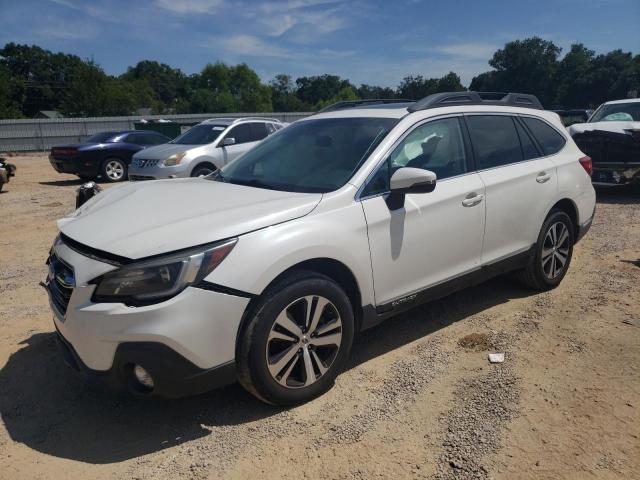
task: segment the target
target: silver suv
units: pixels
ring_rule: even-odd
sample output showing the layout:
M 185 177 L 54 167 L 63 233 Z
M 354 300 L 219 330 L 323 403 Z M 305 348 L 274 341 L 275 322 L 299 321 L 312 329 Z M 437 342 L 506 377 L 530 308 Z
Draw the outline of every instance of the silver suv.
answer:
M 133 181 L 185 177 L 199 177 L 208 175 L 254 147 L 258 142 L 286 125 L 275 118 L 247 117 L 245 118 L 218 118 L 206 120 L 195 126 L 169 143 L 148 148 L 134 155 L 129 170 L 129 179 Z

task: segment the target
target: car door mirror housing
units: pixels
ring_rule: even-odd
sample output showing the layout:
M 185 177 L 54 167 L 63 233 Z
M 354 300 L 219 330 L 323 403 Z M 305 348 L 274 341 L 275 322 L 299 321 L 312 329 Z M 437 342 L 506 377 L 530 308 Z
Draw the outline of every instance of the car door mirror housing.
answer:
M 435 189 L 437 177 L 435 173 L 431 171 L 418 168 L 404 167 L 395 171 L 390 180 L 390 190 L 392 194 L 406 194 L 429 193 Z
M 235 138 L 231 137 L 228 137 L 224 138 L 221 144 L 222 147 L 227 146 L 235 145 L 236 143 L 236 142 Z

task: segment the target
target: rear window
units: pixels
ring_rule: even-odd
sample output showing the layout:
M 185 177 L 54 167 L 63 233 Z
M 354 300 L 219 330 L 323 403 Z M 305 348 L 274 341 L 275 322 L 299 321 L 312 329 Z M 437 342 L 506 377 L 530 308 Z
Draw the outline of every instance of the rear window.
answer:
M 518 162 L 523 160 L 523 155 L 519 139 L 513 119 L 509 116 L 491 115 L 469 115 L 466 119 L 475 155 L 479 169 L 486 169 Z
M 523 122 L 529 129 L 541 147 L 545 155 L 552 155 L 558 152 L 562 149 L 566 142 L 564 137 L 552 127 L 541 120 L 530 117 L 522 117 Z

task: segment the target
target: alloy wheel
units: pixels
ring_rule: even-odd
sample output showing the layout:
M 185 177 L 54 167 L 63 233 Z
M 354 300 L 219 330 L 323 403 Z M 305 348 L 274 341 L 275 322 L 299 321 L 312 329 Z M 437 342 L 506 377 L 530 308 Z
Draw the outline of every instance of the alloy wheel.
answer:
M 543 273 L 549 279 L 553 279 L 559 276 L 566 267 L 570 249 L 570 234 L 564 222 L 555 222 L 550 227 L 545 236 L 542 248 L 541 260 Z
M 276 318 L 269 333 L 266 348 L 267 367 L 273 379 L 281 385 L 288 388 L 300 388 L 309 386 L 319 380 L 331 367 L 338 353 L 342 340 L 342 320 L 336 307 L 329 299 L 315 295 L 297 299 L 284 308 Z
M 105 172 L 109 179 L 113 181 L 117 181 L 123 178 L 124 172 L 124 167 L 122 163 L 116 160 L 111 160 L 106 164 L 105 168 Z

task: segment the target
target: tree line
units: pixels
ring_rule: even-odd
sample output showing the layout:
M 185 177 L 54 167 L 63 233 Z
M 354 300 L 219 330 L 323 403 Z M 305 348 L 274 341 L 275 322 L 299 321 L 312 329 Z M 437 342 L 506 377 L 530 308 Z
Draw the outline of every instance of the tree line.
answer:
M 66 116 L 110 116 L 134 114 L 139 108 L 150 108 L 153 113 L 214 113 L 237 112 L 314 111 L 337 101 L 376 98 L 418 99 L 436 92 L 466 90 L 457 74 L 452 71 L 440 78 L 428 78 L 422 75 L 408 75 L 394 88 L 364 84 L 355 85 L 347 79 L 331 74 L 294 78 L 287 74 L 280 74 L 266 84 L 247 64 L 230 65 L 220 62 L 208 64 L 198 73 L 188 75 L 177 68 L 155 61 L 143 60 L 119 76 L 108 75 L 92 58 L 86 60 L 74 55 L 52 52 L 36 46 L 7 43 L 0 51 L 0 118 L 33 117 L 39 110 L 58 110 Z M 561 48 L 550 41 L 535 37 L 510 42 L 495 52 L 489 61 L 490 70 L 473 77 L 469 90 L 534 93 L 547 108 L 592 108 L 605 101 L 635 95 L 640 89 L 640 56 L 619 50 L 598 54 L 581 44 L 573 44 L 565 55 L 561 57 Z

